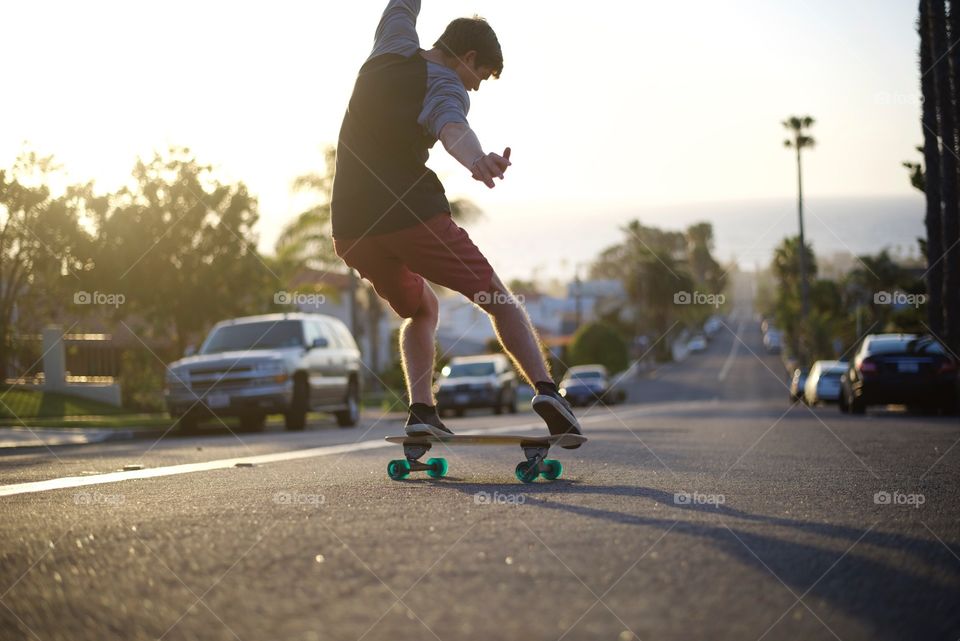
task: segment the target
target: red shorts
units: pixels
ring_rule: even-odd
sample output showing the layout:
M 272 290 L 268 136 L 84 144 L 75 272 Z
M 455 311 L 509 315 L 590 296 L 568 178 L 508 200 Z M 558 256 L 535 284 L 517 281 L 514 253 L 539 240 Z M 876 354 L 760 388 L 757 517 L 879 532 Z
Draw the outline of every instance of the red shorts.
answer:
M 411 318 L 420 307 L 425 279 L 442 286 L 456 291 L 474 301 L 481 292 L 489 292 L 493 271 L 487 260 L 462 228 L 455 223 L 448 212 L 431 218 L 419 225 L 394 232 L 355 239 L 334 239 L 334 247 L 337 255 L 373 285 L 378 295 L 389 303 L 396 313 L 403 318 Z

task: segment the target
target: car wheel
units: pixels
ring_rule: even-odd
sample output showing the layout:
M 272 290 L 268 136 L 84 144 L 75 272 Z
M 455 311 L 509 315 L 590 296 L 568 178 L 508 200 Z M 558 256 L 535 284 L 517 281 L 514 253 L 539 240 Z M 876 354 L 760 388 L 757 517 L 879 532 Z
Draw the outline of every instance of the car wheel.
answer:
M 493 413 L 496 415 L 502 415 L 504 408 L 504 395 L 502 391 L 498 395 L 497 400 L 493 408 Z
M 866 410 L 866 406 L 862 399 L 858 399 L 851 394 L 847 399 L 847 405 L 849 409 L 850 413 L 857 415 L 861 415 L 865 414 Z
M 458 417 L 463 417 L 465 413 L 465 410 L 461 408 L 458 408 L 454 410 L 454 416 L 460 418 Z
M 285 426 L 288 431 L 299 431 L 305 429 L 307 411 L 309 404 L 309 390 L 307 382 L 305 378 L 299 377 L 294 381 L 294 391 L 290 409 L 285 413 Z
M 338 426 L 343 428 L 356 426 L 359 421 L 360 413 L 360 409 L 359 388 L 355 380 L 351 380 L 348 386 L 346 401 L 346 409 L 336 412 L 335 415 Z
M 845 392 L 841 391 L 840 395 L 838 399 L 838 407 L 843 414 L 849 413 L 849 408 L 846 401 L 847 396 Z
M 510 401 L 507 407 L 509 414 L 516 414 L 518 411 L 517 399 L 517 395 L 515 391 L 511 394 Z
M 264 428 L 266 420 L 266 415 L 261 413 L 248 413 L 240 416 L 240 429 L 245 432 L 253 432 L 262 431 Z

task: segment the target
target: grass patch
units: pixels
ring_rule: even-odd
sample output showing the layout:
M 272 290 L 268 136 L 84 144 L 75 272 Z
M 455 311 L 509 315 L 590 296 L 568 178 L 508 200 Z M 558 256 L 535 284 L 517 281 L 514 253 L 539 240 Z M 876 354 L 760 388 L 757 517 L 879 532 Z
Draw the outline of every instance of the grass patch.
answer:
M 82 416 L 112 416 L 130 414 L 130 411 L 92 400 L 61 394 L 43 391 L 9 388 L 0 395 L 0 419 L 20 419 L 49 417 Z
M 164 414 L 135 414 L 133 415 L 103 416 L 75 416 L 67 418 L 27 418 L 22 421 L 15 419 L 0 418 L 0 427 L 21 427 L 25 425 L 31 428 L 141 428 L 165 428 L 170 426 L 175 420 Z

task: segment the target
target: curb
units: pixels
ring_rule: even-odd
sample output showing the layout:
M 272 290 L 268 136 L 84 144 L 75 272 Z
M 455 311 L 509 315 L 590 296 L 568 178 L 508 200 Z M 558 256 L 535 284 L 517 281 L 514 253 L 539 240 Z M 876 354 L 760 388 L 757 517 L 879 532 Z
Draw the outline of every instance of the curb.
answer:
M 85 445 L 109 442 L 126 441 L 161 437 L 167 429 L 153 428 L 131 429 L 91 428 L 50 428 L 6 427 L 0 429 L 0 451 L 22 449 Z

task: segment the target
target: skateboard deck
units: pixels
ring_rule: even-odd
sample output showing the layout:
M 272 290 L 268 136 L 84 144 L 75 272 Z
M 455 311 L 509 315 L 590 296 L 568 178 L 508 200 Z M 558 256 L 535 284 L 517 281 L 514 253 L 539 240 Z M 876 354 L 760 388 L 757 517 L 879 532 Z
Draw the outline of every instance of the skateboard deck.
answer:
M 497 435 L 479 435 L 454 435 L 441 437 L 430 435 L 385 437 L 386 441 L 403 446 L 405 459 L 393 460 L 389 462 L 387 472 L 391 479 L 398 480 L 405 478 L 413 471 L 426 471 L 428 475 L 434 478 L 441 478 L 447 475 L 448 465 L 445 458 L 431 458 L 425 464 L 419 460 L 436 444 L 447 446 L 520 446 L 527 460 L 518 464 L 515 470 L 516 477 L 523 483 L 532 483 L 538 476 L 548 480 L 559 478 L 564 468 L 558 460 L 546 458 L 549 448 L 556 445 L 562 447 L 585 443 L 588 439 L 582 435 L 568 434 L 543 436 Z

